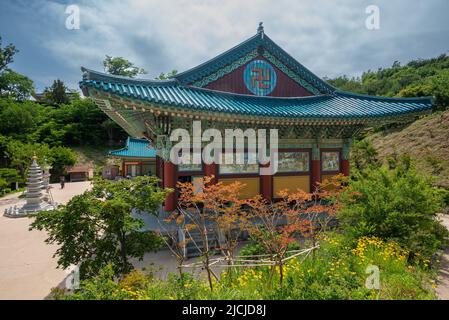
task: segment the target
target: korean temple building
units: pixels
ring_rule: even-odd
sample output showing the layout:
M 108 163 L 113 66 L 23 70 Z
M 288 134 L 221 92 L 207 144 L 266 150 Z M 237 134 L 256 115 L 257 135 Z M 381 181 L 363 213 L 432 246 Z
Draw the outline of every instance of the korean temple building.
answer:
M 125 177 L 129 176 L 132 177 L 156 174 L 156 151 L 149 143 L 147 139 L 141 139 L 130 137 L 128 137 L 125 147 L 117 150 L 110 151 L 109 154 L 112 158 L 116 158 L 121 160 L 120 172 L 121 176 Z
M 279 129 L 279 170 L 274 176 L 259 175 L 259 165 L 236 166 L 212 164 L 180 166 L 172 164 L 166 155 L 168 144 L 162 143 L 157 144 L 156 173 L 161 179 L 164 187 L 175 188 L 177 181 L 191 180 L 206 175 L 214 175 L 217 181 L 228 183 L 238 180 L 246 184 L 245 195 L 250 196 L 259 193 L 269 200 L 274 199 L 280 190 L 301 188 L 309 193 L 321 179 L 340 173 L 349 174 L 349 151 L 352 138 L 366 126 L 408 121 L 420 115 L 431 112 L 433 107 L 431 98 L 389 98 L 356 94 L 342 91 L 325 82 L 302 65 L 267 36 L 261 24 L 254 36 L 212 59 L 166 80 L 142 80 L 110 75 L 82 68 L 83 76 L 80 86 L 85 96 L 91 97 L 100 108 L 132 137 L 147 140 L 154 145 L 164 137 L 169 137 L 173 129 L 180 128 L 191 129 L 194 120 L 200 120 L 203 129 L 214 128 L 221 130 L 229 128 Z M 172 192 L 165 201 L 164 211 L 176 210 L 177 194 Z

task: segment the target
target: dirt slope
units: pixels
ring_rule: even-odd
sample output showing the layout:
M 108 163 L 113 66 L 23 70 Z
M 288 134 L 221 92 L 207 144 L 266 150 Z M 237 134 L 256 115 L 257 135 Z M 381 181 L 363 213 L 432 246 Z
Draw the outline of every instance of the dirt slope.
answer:
M 435 184 L 440 186 L 449 187 L 449 111 L 435 113 L 420 119 L 401 129 L 389 130 L 374 134 L 368 137 L 372 142 L 379 153 L 380 158 L 384 160 L 395 153 L 399 156 L 407 154 L 416 160 L 417 168 L 424 173 L 431 175 L 435 177 Z

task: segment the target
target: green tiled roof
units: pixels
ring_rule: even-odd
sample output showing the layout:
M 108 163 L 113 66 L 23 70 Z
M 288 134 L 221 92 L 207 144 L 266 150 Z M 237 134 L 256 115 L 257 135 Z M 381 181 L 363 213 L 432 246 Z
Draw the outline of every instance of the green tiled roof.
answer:
M 145 139 L 139 139 L 128 137 L 125 147 L 121 149 L 112 151 L 109 152 L 109 155 L 119 157 L 143 158 L 152 158 L 156 157 L 156 151 L 153 147 L 149 148 L 149 141 Z
M 183 109 L 188 112 L 224 113 L 237 115 L 261 117 L 313 120 L 368 119 L 373 119 L 426 112 L 432 110 L 432 99 L 428 97 L 422 98 L 389 98 L 355 94 L 338 90 L 321 79 L 306 68 L 281 48 L 264 33 L 260 26 L 256 35 L 212 59 L 189 70 L 178 74 L 167 80 L 143 80 L 110 75 L 82 68 L 84 79 L 79 83 L 85 95 L 89 95 L 92 89 L 112 96 L 136 99 L 155 105 L 159 108 Z M 255 55 L 261 55 L 280 68 L 288 76 L 295 79 L 305 88 L 316 95 L 311 97 L 299 97 L 287 98 L 266 96 L 262 97 L 217 91 L 202 88 L 206 84 L 232 71 L 234 67 L 248 62 L 247 59 L 253 59 Z
M 166 81 L 144 80 L 131 79 L 103 74 L 83 68 L 84 80 L 80 82 L 80 88 L 85 89 L 90 88 L 117 96 L 133 98 L 151 103 L 191 110 L 268 117 L 316 119 L 376 118 L 423 112 L 432 110 L 432 98 L 389 98 L 355 94 L 337 90 L 330 94 L 308 97 L 287 98 L 265 97 L 229 93 L 182 85 L 175 79 Z

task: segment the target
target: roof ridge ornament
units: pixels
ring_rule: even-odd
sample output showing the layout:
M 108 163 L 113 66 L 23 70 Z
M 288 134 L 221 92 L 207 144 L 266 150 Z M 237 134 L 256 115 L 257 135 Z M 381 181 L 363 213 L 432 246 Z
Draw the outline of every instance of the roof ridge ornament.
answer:
M 259 22 L 259 25 L 257 30 L 257 34 L 260 34 L 262 39 L 264 35 L 264 31 L 263 22 Z

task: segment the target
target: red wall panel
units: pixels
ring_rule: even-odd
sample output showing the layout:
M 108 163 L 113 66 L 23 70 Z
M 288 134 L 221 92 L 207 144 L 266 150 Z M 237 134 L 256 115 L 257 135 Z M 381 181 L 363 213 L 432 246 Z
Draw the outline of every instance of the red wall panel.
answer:
M 244 80 L 244 72 L 246 65 L 251 62 L 241 66 L 232 72 L 215 81 L 208 84 L 204 88 L 215 90 L 243 94 L 252 94 L 246 87 Z M 276 72 L 277 78 L 276 88 L 269 94 L 266 96 L 281 97 L 295 97 L 312 96 L 312 94 L 289 77 L 274 65 L 270 63 Z M 268 62 L 264 57 L 258 56 L 253 60 L 264 60 Z

